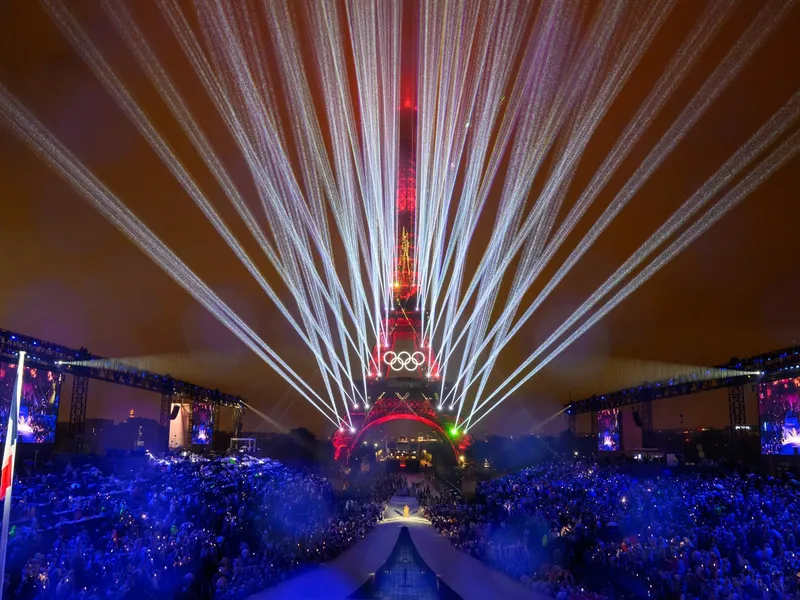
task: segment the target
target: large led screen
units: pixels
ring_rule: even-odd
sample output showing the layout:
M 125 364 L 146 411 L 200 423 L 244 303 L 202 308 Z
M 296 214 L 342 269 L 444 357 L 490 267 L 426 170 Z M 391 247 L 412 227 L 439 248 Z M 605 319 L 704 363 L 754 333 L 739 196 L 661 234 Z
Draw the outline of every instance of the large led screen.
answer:
M 620 450 L 620 434 L 619 413 L 619 409 L 611 409 L 597 412 L 598 451 L 616 451 Z
M 762 383 L 758 384 L 758 403 L 762 454 L 770 454 L 793 455 L 800 453 L 800 378 L 794 378 Z
M 201 402 L 193 403 L 192 412 L 192 444 L 197 445 L 206 445 L 211 444 L 213 428 L 211 404 Z
M 62 378 L 62 374 L 37 369 L 25 368 L 20 409 L 18 420 L 18 441 L 24 443 L 34 443 L 45 444 L 54 443 Z M 17 375 L 17 368 L 15 364 L 0 363 L 0 437 L 4 444 L 7 428 L 9 411 L 14 392 Z

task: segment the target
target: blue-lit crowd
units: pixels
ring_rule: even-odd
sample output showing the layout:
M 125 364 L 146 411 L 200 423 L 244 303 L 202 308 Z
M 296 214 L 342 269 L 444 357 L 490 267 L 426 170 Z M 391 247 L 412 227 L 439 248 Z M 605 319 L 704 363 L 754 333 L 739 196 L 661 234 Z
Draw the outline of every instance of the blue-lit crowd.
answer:
M 150 597 L 239 599 L 283 581 L 302 567 L 331 559 L 359 540 L 382 518 L 384 506 L 399 482 L 390 478 L 376 479 L 356 497 L 334 493 L 327 479 L 288 468 L 275 461 L 242 457 L 207 460 L 191 456 L 149 460 L 147 465 L 126 476 L 115 477 L 90 466 L 77 467 L 67 466 L 66 471 L 29 477 L 15 485 L 5 586 L 7 597 L 30 599 L 126 600 Z
M 31 599 L 125 600 L 149 597 L 238 600 L 289 578 L 303 567 L 330 560 L 363 538 L 382 517 L 388 499 L 405 483 L 398 476 L 366 477 L 351 480 L 350 493 L 335 492 L 328 479 L 269 460 L 240 456 L 207 460 L 189 455 L 152 458 L 137 468 L 115 477 L 87 463 L 28 477 L 15 483 L 4 597 Z M 429 486 L 418 488 L 425 515 L 455 546 L 534 590 L 561 600 L 644 598 L 687 600 L 800 599 L 800 482 L 786 477 L 777 479 L 719 473 L 674 473 L 664 470 L 658 476 L 640 477 L 624 467 L 561 462 L 529 468 L 479 485 L 474 500 L 438 497 Z
M 454 545 L 531 588 L 562 600 L 589 598 L 656 598 L 688 600 L 800 598 L 800 554 L 800 481 L 723 474 L 673 474 L 666 470 L 656 477 L 640 478 L 617 467 L 572 463 L 562 463 L 532 468 L 479 485 L 474 502 L 441 502 L 423 494 L 421 500 L 431 521 Z

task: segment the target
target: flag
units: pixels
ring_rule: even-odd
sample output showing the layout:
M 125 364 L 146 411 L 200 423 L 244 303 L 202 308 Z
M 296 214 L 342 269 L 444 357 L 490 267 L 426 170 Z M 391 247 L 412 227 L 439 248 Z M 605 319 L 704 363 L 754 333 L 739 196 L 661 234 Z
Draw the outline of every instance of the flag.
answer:
M 6 446 L 3 452 L 3 470 L 0 476 L 0 500 L 6 500 L 6 490 L 11 487 L 11 481 L 14 476 L 14 458 L 17 448 L 17 414 L 14 410 L 16 403 L 11 402 L 11 411 L 8 416 L 8 435 L 6 438 Z
M 0 500 L 4 500 L 7 492 L 12 483 L 14 462 L 16 449 L 19 408 L 22 384 L 22 380 L 24 375 L 24 365 L 20 364 L 17 370 L 17 379 L 15 392 L 11 400 L 9 414 L 2 466 L 2 471 L 0 474 Z M 21 358 L 20 363 L 24 361 L 24 357 Z
M 16 448 L 20 398 L 22 389 L 22 382 L 24 375 L 24 353 L 20 358 L 17 373 L 17 379 L 15 388 L 15 392 L 11 399 L 2 465 L 2 471 L 0 474 L 0 500 L 5 500 L 6 494 L 12 483 L 13 479 L 13 471 Z
M 11 496 L 13 480 L 13 472 L 17 438 L 17 428 L 24 373 L 25 351 L 20 351 L 17 367 L 17 375 L 15 392 L 11 400 L 2 465 L 2 471 L 0 475 L 0 498 L 3 502 L 3 510 L 2 527 L 0 531 L 0 600 L 3 596 L 5 568 L 7 550 L 11 503 Z

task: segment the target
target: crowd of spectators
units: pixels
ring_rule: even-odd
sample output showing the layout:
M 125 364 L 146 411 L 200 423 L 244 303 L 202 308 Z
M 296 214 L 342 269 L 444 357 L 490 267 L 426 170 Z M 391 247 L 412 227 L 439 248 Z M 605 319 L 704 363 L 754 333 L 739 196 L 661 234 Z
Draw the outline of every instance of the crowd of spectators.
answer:
M 382 518 L 386 501 L 405 484 L 401 477 L 352 476 L 345 492 L 335 492 L 328 479 L 269 460 L 242 456 L 206 459 L 189 455 L 155 458 L 127 473 L 114 475 L 88 464 L 26 477 L 14 487 L 5 597 L 31 599 L 123 600 L 146 597 L 237 600 L 282 581 L 304 567 L 332 559 L 359 540 Z M 444 499 L 423 486 L 418 491 L 426 516 L 455 546 L 534 589 L 562 600 L 641 598 L 689 600 L 800 599 L 800 482 L 788 478 L 776 479 L 717 472 L 675 474 L 665 469 L 655 476 L 637 476 L 625 467 L 565 462 L 534 467 L 479 485 L 474 500 Z
M 615 466 L 600 467 L 581 463 L 561 463 L 532 468 L 479 485 L 474 502 L 440 502 L 424 493 L 420 499 L 433 525 L 457 547 L 536 590 L 560 599 L 601 598 L 730 599 L 735 600 L 800 598 L 800 557 L 797 553 L 800 536 L 800 483 L 790 478 L 778 479 L 715 473 L 674 474 L 668 471 L 643 479 Z
M 32 476 L 14 485 L 5 597 L 32 599 L 128 600 L 147 597 L 240 599 L 282 581 L 303 567 L 332 559 L 360 539 L 382 518 L 384 503 L 400 483 L 394 479 L 377 479 L 354 494 L 335 493 L 327 479 L 288 468 L 276 461 L 241 456 L 208 460 L 192 456 L 149 459 L 147 464 L 125 476 L 112 476 L 88 465 L 80 467 L 67 466 L 66 472 Z

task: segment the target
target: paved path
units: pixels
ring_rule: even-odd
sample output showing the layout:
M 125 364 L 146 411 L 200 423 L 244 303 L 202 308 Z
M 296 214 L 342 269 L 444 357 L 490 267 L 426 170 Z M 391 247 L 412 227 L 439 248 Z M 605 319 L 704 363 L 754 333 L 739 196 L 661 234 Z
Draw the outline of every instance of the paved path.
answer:
M 522 585 L 503 574 L 493 570 L 477 559 L 457 549 L 431 525 L 426 521 L 423 527 L 409 527 L 412 539 L 421 557 L 437 576 L 464 600 L 484 600 L 491 599 L 514 600 L 543 600 L 550 597 L 528 590 Z
M 501 599 L 506 600 L 543 600 L 548 597 L 530 591 L 505 576 L 490 569 L 474 558 L 456 549 L 421 516 L 416 500 L 411 497 L 394 497 L 388 505 L 382 521 L 361 541 L 335 559 L 288 580 L 277 586 L 254 595 L 250 600 L 345 600 L 366 582 L 386 561 L 395 545 L 402 526 L 409 527 L 412 539 L 422 558 L 441 579 L 465 600 Z M 408 504 L 411 517 L 403 518 L 403 509 Z
M 416 500 L 410 497 L 393 499 L 388 505 L 384 515 L 384 521 L 375 526 L 365 538 L 333 560 L 303 573 L 269 589 L 252 596 L 250 600 L 343 600 L 352 594 L 375 573 L 386 560 L 394 547 L 401 527 L 411 521 L 428 522 L 416 516 L 406 519 L 402 519 L 403 509 L 406 503 L 417 511 Z

